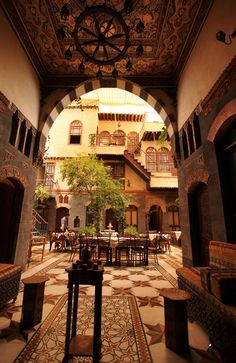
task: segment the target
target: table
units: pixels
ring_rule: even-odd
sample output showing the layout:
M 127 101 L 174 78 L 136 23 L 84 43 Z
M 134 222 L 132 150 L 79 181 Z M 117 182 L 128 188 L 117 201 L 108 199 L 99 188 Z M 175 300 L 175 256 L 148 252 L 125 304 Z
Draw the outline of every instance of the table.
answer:
M 186 352 L 189 348 L 188 339 L 187 316 L 187 302 L 191 297 L 190 293 L 180 289 L 176 288 L 167 288 L 161 290 L 160 295 L 164 297 L 165 321 L 165 332 L 166 346 L 176 352 L 181 353 Z
M 45 282 L 49 280 L 49 277 L 45 275 L 37 275 L 39 276 L 34 276 L 22 279 L 24 286 L 24 291 L 22 309 L 22 316 L 20 326 L 21 329 L 29 328 L 41 322 L 42 318 L 43 306 L 44 294 Z

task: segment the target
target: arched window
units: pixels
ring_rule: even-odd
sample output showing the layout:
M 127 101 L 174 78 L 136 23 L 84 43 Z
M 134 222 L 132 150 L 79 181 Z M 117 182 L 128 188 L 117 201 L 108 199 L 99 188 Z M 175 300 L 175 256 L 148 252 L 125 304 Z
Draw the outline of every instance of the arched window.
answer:
M 177 206 L 173 205 L 168 207 L 168 224 L 171 230 L 178 230 L 179 228 L 179 208 Z
M 157 168 L 157 158 L 156 149 L 152 147 L 148 147 L 146 150 L 146 167 L 148 171 L 155 172 Z
M 170 170 L 170 153 L 168 149 L 163 147 L 158 150 L 158 171 L 161 172 L 169 172 Z
M 68 205 L 69 200 L 68 195 L 65 195 L 64 198 L 64 203 L 67 203 Z
M 63 203 L 63 196 L 61 195 L 59 195 L 59 203 Z
M 124 131 L 120 130 L 116 130 L 113 135 L 113 140 L 115 145 L 125 145 L 125 135 Z
M 129 205 L 126 210 L 125 214 L 126 218 L 126 224 L 134 226 L 138 228 L 138 209 L 137 207 L 133 205 Z
M 127 143 L 127 148 L 130 153 L 136 152 L 135 151 L 137 148 L 139 141 L 139 136 L 137 132 L 131 132 L 128 134 Z
M 79 121 L 73 121 L 70 126 L 70 144 L 81 144 L 82 128 L 82 123 Z
M 104 146 L 109 145 L 110 143 L 110 133 L 107 131 L 102 131 L 99 135 L 99 145 Z

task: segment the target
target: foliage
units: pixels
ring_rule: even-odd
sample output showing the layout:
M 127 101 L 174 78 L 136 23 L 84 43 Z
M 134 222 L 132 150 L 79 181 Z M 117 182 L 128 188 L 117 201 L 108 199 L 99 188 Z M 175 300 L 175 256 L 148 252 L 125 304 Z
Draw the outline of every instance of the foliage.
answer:
M 64 181 L 66 179 L 71 191 L 77 194 L 88 193 L 90 199 L 89 212 L 91 214 L 97 233 L 100 231 L 105 209 L 109 207 L 112 209 L 120 224 L 123 228 L 125 216 L 125 208 L 127 207 L 129 199 L 122 191 L 120 182 L 112 179 L 111 172 L 111 167 L 105 166 L 103 162 L 98 160 L 95 155 L 78 154 L 77 157 L 64 160 L 61 168 L 61 174 Z
M 81 235 L 91 236 L 95 235 L 96 231 L 95 227 L 90 225 L 91 226 L 80 227 L 78 231 L 80 236 Z
M 157 143 L 161 145 L 165 144 L 165 143 L 168 139 L 168 133 L 166 127 L 163 127 L 157 141 L 159 142 Z
M 127 226 L 124 230 L 124 235 L 131 236 L 137 236 L 139 235 L 136 227 L 131 225 L 129 226 Z
M 94 147 L 96 144 L 96 134 L 89 134 L 89 143 L 91 147 Z
M 43 183 L 41 183 L 37 185 L 34 196 L 34 201 L 37 203 L 43 203 L 49 198 L 49 194 L 46 188 Z

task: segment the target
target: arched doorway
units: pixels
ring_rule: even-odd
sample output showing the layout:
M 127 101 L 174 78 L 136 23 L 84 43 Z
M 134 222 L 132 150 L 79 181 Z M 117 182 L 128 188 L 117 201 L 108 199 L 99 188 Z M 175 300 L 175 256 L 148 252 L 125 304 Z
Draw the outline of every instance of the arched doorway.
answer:
M 209 207 L 208 194 L 207 185 L 203 183 L 199 183 L 188 195 L 189 210 L 190 224 L 190 232 L 191 236 L 192 246 L 193 266 L 205 266 L 209 265 L 209 242 L 212 238 L 211 219 L 210 220 Z
M 228 241 L 232 243 L 236 243 L 236 119 L 226 122 L 220 130 L 217 136 L 215 143 L 216 147 L 218 164 L 222 195 L 226 229 L 227 237 Z
M 1 232 L 0 249 L 0 263 L 14 263 L 15 254 L 18 234 L 20 220 L 22 208 L 23 197 L 24 193 L 24 189 L 21 183 L 17 180 L 13 178 L 6 178 L 0 182 L 0 197 L 1 203 L 4 208 L 0 208 L 0 228 Z
M 162 227 L 162 212 L 161 208 L 157 205 L 152 205 L 149 212 L 149 231 L 161 231 Z
M 65 207 L 61 207 L 56 210 L 56 232 L 61 232 L 61 218 L 67 214 L 69 214 L 69 209 Z
M 119 224 L 117 218 L 115 216 L 114 211 L 110 208 L 111 209 L 107 209 L 105 213 L 105 229 L 107 229 L 107 225 L 108 227 L 109 223 L 111 223 L 113 227 L 112 229 L 116 231 L 118 231 Z

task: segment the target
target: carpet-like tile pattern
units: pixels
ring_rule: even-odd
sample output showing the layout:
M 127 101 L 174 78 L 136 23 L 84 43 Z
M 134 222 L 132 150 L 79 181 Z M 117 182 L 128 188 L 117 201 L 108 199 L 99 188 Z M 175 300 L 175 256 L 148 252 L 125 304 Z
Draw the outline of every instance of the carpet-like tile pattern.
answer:
M 102 298 L 102 357 L 101 362 L 116 362 L 151 363 L 152 361 L 143 329 L 137 305 L 134 296 L 125 296 L 119 297 L 111 296 Z M 15 363 L 52 362 L 61 362 L 64 356 L 65 331 L 66 323 L 67 296 L 65 293 L 31 339 L 15 361 Z M 92 334 L 93 328 L 93 297 L 84 295 L 79 300 L 79 306 L 77 330 L 77 334 Z M 91 362 L 93 358 L 85 357 L 73 357 L 73 362 Z
M 105 267 L 102 291 L 103 300 L 102 331 L 102 362 L 115 363 L 141 362 L 166 363 L 184 363 L 189 362 L 203 363 L 206 355 L 209 341 L 200 328 L 194 324 L 190 323 L 189 332 L 191 351 L 198 358 L 183 357 L 166 348 L 164 331 L 165 327 L 163 298 L 160 294 L 161 289 L 166 288 L 177 287 L 175 268 L 181 266 L 181 254 L 179 250 L 173 248 L 170 255 L 165 254 L 158 256 L 159 265 L 155 265 L 151 257 L 148 266 L 138 266 Z M 65 325 L 67 302 L 67 286 L 68 276 L 65 269 L 72 264 L 68 262 L 69 254 L 51 252 L 45 261 L 41 264 L 31 264 L 30 269 L 23 274 L 22 278 L 28 277 L 32 275 L 46 275 L 50 278 L 46 283 L 45 287 L 42 323 L 23 332 L 19 332 L 19 324 L 21 320 L 21 316 L 24 284 L 21 283 L 19 295 L 15 304 L 8 304 L 0 313 L 0 363 L 18 363 L 39 362 L 50 363 L 62 361 L 64 355 Z M 91 331 L 91 314 L 94 297 L 94 286 L 88 285 L 81 285 L 80 292 L 81 306 L 85 307 L 81 312 L 80 322 L 78 329 Z M 77 362 L 90 362 L 89 358 L 74 357 L 72 361 Z

